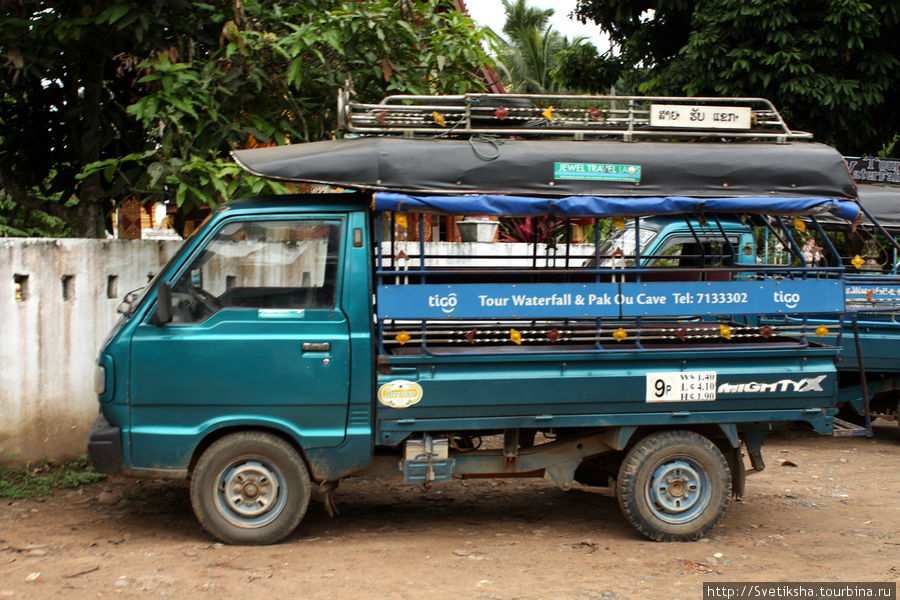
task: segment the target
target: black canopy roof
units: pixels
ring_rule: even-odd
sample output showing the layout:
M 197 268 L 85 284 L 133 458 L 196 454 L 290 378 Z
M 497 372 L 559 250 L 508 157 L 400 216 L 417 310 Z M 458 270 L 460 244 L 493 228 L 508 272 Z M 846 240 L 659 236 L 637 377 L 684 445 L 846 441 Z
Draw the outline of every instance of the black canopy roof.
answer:
M 859 184 L 859 203 L 886 229 L 894 231 L 900 231 L 900 185 L 873 185 Z
M 883 228 L 894 233 L 900 233 L 900 186 L 883 184 L 858 184 L 858 202 Z M 816 214 L 816 219 L 821 223 L 827 225 L 829 229 L 846 229 L 855 225 L 845 220 L 826 213 Z M 877 227 L 861 212 L 857 225 L 871 230 Z
M 856 198 L 856 188 L 839 153 L 829 146 L 804 142 L 786 144 L 764 143 L 690 143 L 503 139 L 477 140 L 365 137 L 236 151 L 231 155 L 247 171 L 264 177 L 288 181 L 318 183 L 354 189 L 446 194 L 485 193 L 548 196 L 592 195 L 623 196 L 689 196 L 694 197 L 761 196 Z M 593 169 L 618 164 L 640 174 L 629 181 L 611 181 L 554 177 L 557 163 L 584 164 Z

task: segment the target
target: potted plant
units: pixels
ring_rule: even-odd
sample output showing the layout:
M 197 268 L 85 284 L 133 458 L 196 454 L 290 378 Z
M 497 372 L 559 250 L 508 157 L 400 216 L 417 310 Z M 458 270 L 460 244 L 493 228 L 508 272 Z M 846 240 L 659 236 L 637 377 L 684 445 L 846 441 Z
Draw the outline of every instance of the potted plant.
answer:
M 456 223 L 461 238 L 463 242 L 493 242 L 495 238 L 499 224 L 499 222 L 486 216 L 467 216 L 463 220 Z

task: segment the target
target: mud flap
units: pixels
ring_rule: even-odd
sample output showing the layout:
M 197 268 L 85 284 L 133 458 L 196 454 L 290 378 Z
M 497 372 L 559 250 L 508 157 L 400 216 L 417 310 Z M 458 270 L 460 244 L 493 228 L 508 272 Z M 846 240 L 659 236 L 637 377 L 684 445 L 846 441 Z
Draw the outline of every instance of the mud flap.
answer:
M 744 442 L 746 446 L 748 455 L 754 472 L 760 472 L 765 469 L 765 465 L 761 450 L 763 444 L 769 432 L 760 427 L 755 427 L 747 430 L 744 434 Z
M 746 486 L 746 472 L 740 447 L 735 448 L 731 446 L 725 454 L 725 459 L 731 473 L 732 481 L 732 497 L 737 500 L 741 499 L 745 492 Z

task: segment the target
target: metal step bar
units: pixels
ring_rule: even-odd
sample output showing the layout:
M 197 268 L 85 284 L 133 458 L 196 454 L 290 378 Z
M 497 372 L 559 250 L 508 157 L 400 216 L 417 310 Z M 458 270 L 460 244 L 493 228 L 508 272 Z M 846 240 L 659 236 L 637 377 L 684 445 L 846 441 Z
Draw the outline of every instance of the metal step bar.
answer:
M 867 436 L 871 437 L 871 433 L 867 427 L 854 424 L 844 420 L 834 417 L 833 420 L 833 437 L 856 437 Z
M 781 115 L 768 100 L 760 98 L 728 98 L 660 96 L 554 95 L 525 94 L 401 95 L 388 96 L 377 104 L 354 102 L 343 89 L 338 96 L 339 129 L 351 134 L 446 137 L 503 136 L 569 138 L 579 140 L 591 138 L 609 138 L 633 141 L 640 139 L 697 139 L 732 140 L 739 139 L 786 143 L 793 140 L 810 140 L 811 133 L 790 130 Z

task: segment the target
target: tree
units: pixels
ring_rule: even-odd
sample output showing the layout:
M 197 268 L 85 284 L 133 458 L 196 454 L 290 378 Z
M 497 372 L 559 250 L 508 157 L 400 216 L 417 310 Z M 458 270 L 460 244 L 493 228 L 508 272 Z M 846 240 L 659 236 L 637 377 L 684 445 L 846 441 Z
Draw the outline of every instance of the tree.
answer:
M 0 191 L 0 237 L 61 237 L 67 235 L 68 229 L 65 222 L 40 210 L 16 203 Z
M 579 0 L 575 13 L 582 19 L 597 22 L 621 48 L 622 63 L 640 73 L 640 92 L 653 95 L 705 95 L 769 97 L 782 111 L 791 127 L 813 131 L 819 140 L 834 144 L 846 154 L 872 154 L 891 141 L 900 128 L 900 44 L 896 31 L 900 21 L 900 0 L 867 3 L 862 0 L 779 0 L 775 2 L 736 0 L 669 1 Z
M 284 185 L 245 175 L 226 156 L 233 147 L 324 139 L 334 134 L 337 88 L 354 85 L 360 100 L 375 101 L 386 93 L 458 92 L 483 89 L 476 71 L 487 58 L 480 47 L 481 32 L 447 0 L 370 0 L 366 2 L 315 0 L 300 3 L 283 0 L 157 0 L 150 2 L 115 0 L 96 3 L 34 0 L 15 4 L 18 12 L 0 22 L 0 50 L 8 59 L 0 89 L 0 185 L 13 203 L 42 209 L 67 221 L 76 235 L 100 236 L 112 201 L 134 196 L 142 201 L 173 200 L 186 211 L 237 195 L 286 190 Z
M 555 78 L 564 88 L 592 94 L 605 94 L 619 81 L 622 74 L 622 65 L 620 61 L 609 53 L 601 55 L 592 43 L 577 43 L 563 49 L 556 55 L 557 65 L 553 73 Z
M 529 6 L 526 0 L 503 0 L 506 16 L 503 35 L 495 46 L 499 60 L 499 67 L 506 86 L 510 91 L 521 93 L 536 93 L 559 94 L 584 92 L 589 93 L 603 93 L 618 79 L 620 68 L 618 61 L 607 55 L 600 55 L 596 47 L 585 38 L 579 37 L 572 40 L 553 30 L 548 21 L 555 12 L 553 8 L 543 9 Z
M 104 235 L 104 222 L 111 206 L 109 193 L 99 174 L 77 178 L 85 164 L 142 148 L 145 133 L 124 111 L 136 95 L 136 64 L 154 49 L 168 48 L 173 53 L 187 52 L 194 42 L 215 41 L 221 24 L 217 24 L 212 4 L 201 12 L 188 0 L 144 2 L 91 2 L 84 0 L 36 0 L 4 3 L 5 14 L 0 20 L 0 52 L 6 59 L 0 79 L 0 185 L 12 208 L 6 211 L 7 219 L 15 220 L 15 211 L 37 210 L 62 220 L 75 235 L 95 237 Z
M 238 195 L 259 193 L 263 188 L 278 189 L 278 184 L 243 175 L 227 158 L 228 150 L 249 145 L 312 141 L 333 137 L 337 125 L 336 102 L 338 88 L 350 87 L 359 101 L 375 102 L 388 94 L 461 93 L 485 89 L 477 71 L 487 58 L 480 45 L 481 33 L 470 19 L 452 9 L 449 2 L 430 0 L 372 0 L 365 2 L 278 3 L 265 7 L 247 5 L 245 15 L 223 29 L 224 43 L 204 60 L 176 62 L 163 55 L 145 65 L 149 73 L 141 80 L 150 91 L 129 109 L 152 135 L 152 144 L 142 156 L 128 156 L 114 163 L 116 172 L 125 173 L 135 164 L 142 166 L 133 184 L 143 198 L 173 197 L 180 207 L 191 208 Z M 111 165 L 99 164 L 94 168 L 109 169 Z
M 534 29 L 542 30 L 546 28 L 549 23 L 549 19 L 555 14 L 555 9 L 551 8 L 544 9 L 536 7 L 529 6 L 526 0 L 503 0 L 503 4 L 506 18 L 503 28 L 503 33 L 510 37 L 515 38 L 518 33 Z
M 527 5 L 527 0 L 502 0 L 507 17 L 503 30 L 504 37 L 497 46 L 500 70 L 505 85 L 510 91 L 518 93 L 564 93 L 564 88 L 556 75 L 559 64 L 558 59 L 559 53 L 571 47 L 584 44 L 583 38 L 579 38 L 572 42 L 549 25 L 549 18 L 555 13 L 554 9 L 541 9 Z

